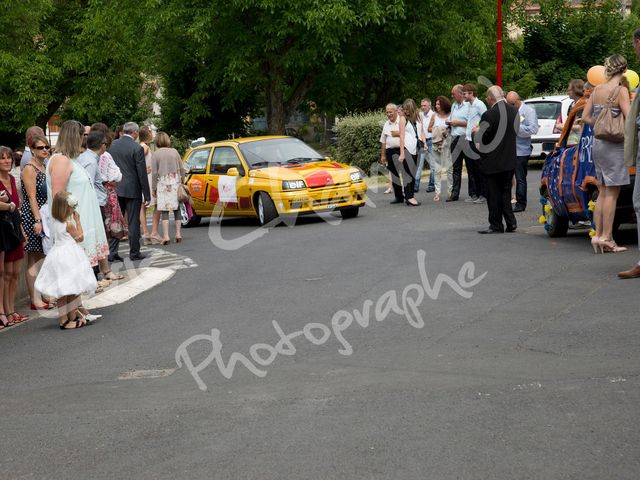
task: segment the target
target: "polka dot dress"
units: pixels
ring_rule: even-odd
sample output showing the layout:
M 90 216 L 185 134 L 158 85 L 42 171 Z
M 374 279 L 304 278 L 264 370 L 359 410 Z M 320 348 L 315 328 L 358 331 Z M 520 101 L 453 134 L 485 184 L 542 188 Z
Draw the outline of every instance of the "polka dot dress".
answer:
M 25 189 L 24 182 L 22 182 L 22 189 L 23 203 L 21 208 L 21 212 L 23 227 L 27 237 L 28 242 L 25 248 L 26 251 L 43 253 L 42 240 L 40 236 L 35 234 L 34 229 L 35 221 L 30 204 L 28 195 Z M 40 171 L 33 164 L 27 164 L 25 168 L 33 168 L 36 172 L 36 198 L 38 209 L 47 202 L 47 196 L 46 177 L 45 173 Z

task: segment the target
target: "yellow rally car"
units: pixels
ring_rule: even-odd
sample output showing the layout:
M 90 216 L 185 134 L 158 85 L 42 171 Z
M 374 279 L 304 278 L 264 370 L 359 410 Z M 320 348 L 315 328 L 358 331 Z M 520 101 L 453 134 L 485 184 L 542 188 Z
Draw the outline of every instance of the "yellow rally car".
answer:
M 223 216 L 256 216 L 261 225 L 277 223 L 278 218 L 318 212 L 339 211 L 344 219 L 357 216 L 360 207 L 364 205 L 367 188 L 361 172 L 356 168 L 334 162 L 324 157 L 296 137 L 268 136 L 229 140 L 198 146 L 187 151 L 183 159 L 187 174 L 185 182 L 192 196 L 193 216 L 185 226 L 197 226 L 202 216 L 211 216 L 215 207 L 222 210 Z

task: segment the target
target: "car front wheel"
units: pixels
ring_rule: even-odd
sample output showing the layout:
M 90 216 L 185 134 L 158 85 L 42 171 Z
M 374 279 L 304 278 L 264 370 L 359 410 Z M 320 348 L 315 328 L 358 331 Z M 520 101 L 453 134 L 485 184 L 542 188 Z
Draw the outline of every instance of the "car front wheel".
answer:
M 259 222 L 261 226 L 265 226 L 278 217 L 278 213 L 274 203 L 270 196 L 265 192 L 259 192 L 257 198 L 256 207 L 256 214 Z
M 359 211 L 359 207 L 348 207 L 340 210 L 340 213 L 343 219 L 355 218 L 358 215 Z
M 552 207 L 550 212 L 546 213 L 543 208 L 543 213 L 546 219 L 546 223 L 550 227 L 546 229 L 548 235 L 553 238 L 566 236 L 568 229 L 569 223 L 568 219 L 557 214 L 557 212 Z

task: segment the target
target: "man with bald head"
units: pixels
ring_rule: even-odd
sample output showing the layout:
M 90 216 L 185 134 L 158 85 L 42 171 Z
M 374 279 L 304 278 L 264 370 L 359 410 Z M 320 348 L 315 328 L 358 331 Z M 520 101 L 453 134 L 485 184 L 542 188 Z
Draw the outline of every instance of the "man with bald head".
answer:
M 490 107 L 481 117 L 480 125 L 474 129 L 474 140 L 480 155 L 480 170 L 486 176 L 487 202 L 489 213 L 489 228 L 478 232 L 482 234 L 504 233 L 503 217 L 506 224 L 506 232 L 514 232 L 518 226 L 511 205 L 511 183 L 516 165 L 516 136 L 519 129 L 519 119 L 517 109 L 507 103 L 502 88 L 494 85 L 488 89 L 486 100 Z
M 532 107 L 521 101 L 520 96 L 514 91 L 510 91 L 507 95 L 506 100 L 510 105 L 518 109 L 520 125 L 517 135 L 516 144 L 517 157 L 515 170 L 516 184 L 516 205 L 512 212 L 524 212 L 527 204 L 527 179 L 528 163 L 532 150 L 532 144 L 531 140 L 532 136 L 538 132 L 538 120 L 536 112 Z

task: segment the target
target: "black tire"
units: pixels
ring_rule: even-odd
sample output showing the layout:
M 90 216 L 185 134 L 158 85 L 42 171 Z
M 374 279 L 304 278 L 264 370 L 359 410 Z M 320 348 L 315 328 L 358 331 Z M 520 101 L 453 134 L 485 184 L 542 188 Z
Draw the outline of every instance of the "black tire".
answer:
M 359 211 L 359 207 L 347 207 L 340 210 L 340 213 L 343 219 L 347 219 L 354 218 L 358 215 Z
M 256 216 L 261 226 L 265 226 L 271 222 L 279 216 L 276 208 L 274 203 L 269 195 L 265 192 L 259 192 L 256 197 L 255 204 Z
M 568 218 L 563 217 L 557 214 L 557 213 L 553 208 L 549 214 L 545 213 L 543 207 L 543 214 L 546 218 L 547 223 L 550 228 L 546 229 L 548 235 L 553 238 L 562 237 L 566 236 L 568 231 L 569 223 Z

